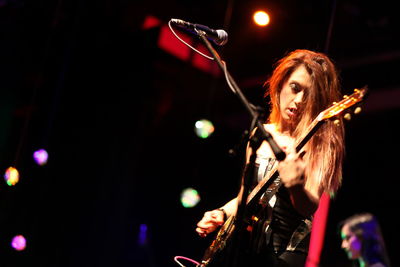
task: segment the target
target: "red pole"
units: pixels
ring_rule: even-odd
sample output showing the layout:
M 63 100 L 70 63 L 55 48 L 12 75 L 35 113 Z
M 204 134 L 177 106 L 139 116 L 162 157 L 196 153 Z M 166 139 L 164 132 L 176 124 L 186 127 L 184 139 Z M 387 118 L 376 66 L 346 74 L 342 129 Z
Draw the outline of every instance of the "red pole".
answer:
M 315 267 L 319 266 L 321 253 L 323 248 L 325 232 L 329 210 L 330 198 L 329 194 L 325 193 L 321 196 L 319 206 L 314 216 L 313 224 L 311 234 L 310 244 L 309 248 L 309 252 L 307 260 L 305 267 Z

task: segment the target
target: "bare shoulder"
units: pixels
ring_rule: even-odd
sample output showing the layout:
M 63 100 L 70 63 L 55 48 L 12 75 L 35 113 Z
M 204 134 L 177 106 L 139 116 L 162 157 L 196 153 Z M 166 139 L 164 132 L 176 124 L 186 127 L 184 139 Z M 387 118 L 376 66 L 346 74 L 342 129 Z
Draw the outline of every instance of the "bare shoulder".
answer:
M 278 134 L 277 130 L 276 125 L 272 124 L 264 124 L 264 128 L 269 132 L 272 134 Z
M 294 138 L 286 134 L 279 132 L 275 124 L 264 124 L 264 128 L 269 132 L 277 143 L 281 148 L 285 148 L 289 146 L 293 146 L 294 142 Z
M 267 141 L 263 141 L 260 147 L 257 152 L 260 156 L 265 158 L 274 157 L 274 155 Z M 273 138 L 278 144 L 279 146 L 280 135 L 276 128 L 277 127 L 273 124 L 264 124 L 264 127 L 267 132 L 271 134 Z

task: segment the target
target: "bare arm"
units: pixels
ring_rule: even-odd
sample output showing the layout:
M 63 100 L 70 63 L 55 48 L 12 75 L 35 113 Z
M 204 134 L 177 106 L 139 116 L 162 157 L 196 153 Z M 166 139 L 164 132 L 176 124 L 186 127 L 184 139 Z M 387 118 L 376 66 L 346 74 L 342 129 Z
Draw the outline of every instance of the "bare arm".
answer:
M 237 209 L 237 198 L 234 198 L 221 207 L 221 208 L 210 211 L 205 212 L 203 218 L 198 222 L 197 226 L 196 231 L 201 237 L 205 237 L 208 234 L 214 231 L 225 222 L 225 216 L 229 217 L 235 214 Z

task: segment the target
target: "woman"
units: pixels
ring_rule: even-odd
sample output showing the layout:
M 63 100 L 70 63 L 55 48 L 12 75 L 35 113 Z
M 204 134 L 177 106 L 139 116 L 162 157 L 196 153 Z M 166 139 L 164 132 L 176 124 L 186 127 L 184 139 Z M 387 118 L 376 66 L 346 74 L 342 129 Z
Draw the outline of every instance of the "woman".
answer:
M 295 144 L 308 132 L 308 127 L 319 113 L 341 98 L 338 73 L 333 63 L 325 54 L 306 50 L 295 50 L 277 62 L 276 66 L 271 76 L 264 85 L 267 89 L 266 94 L 270 99 L 270 115 L 264 127 L 273 137 L 276 142 L 286 153 L 286 158 L 282 161 L 276 161 L 273 153 L 268 143 L 264 141 L 256 151 L 256 156 L 254 178 L 255 183 L 269 176 L 276 166 L 282 185 L 268 202 L 268 206 L 251 233 L 251 243 L 248 247 L 243 266 L 304 266 L 307 256 L 312 217 L 318 206 L 320 198 L 323 192 L 335 193 L 341 184 L 342 164 L 344 152 L 344 130 L 342 122 L 338 126 L 330 121 L 324 123 L 298 154 L 295 149 Z M 235 215 L 238 204 L 236 197 L 222 207 L 205 213 L 203 218 L 198 222 L 196 230 L 199 235 L 203 237 L 217 229 L 229 217 Z M 248 145 L 247 152 L 247 163 L 253 150 Z
M 342 240 L 342 248 L 346 251 L 349 258 L 355 262 L 355 266 L 366 267 L 389 267 L 390 265 L 379 223 L 373 215 L 369 213 L 363 213 L 359 214 L 356 214 L 348 218 L 339 224 L 341 229 L 340 233 Z

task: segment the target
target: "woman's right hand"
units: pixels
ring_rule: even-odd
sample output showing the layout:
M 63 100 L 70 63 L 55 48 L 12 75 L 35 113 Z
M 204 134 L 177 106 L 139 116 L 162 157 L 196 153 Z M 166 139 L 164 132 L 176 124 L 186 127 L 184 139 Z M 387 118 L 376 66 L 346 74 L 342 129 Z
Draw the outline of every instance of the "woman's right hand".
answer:
M 198 222 L 197 226 L 196 231 L 201 237 L 205 237 L 206 236 L 210 233 L 214 231 L 220 226 L 224 223 L 224 215 L 225 217 L 224 211 L 219 209 L 215 209 L 215 210 L 205 212 L 205 213 L 202 219 Z

